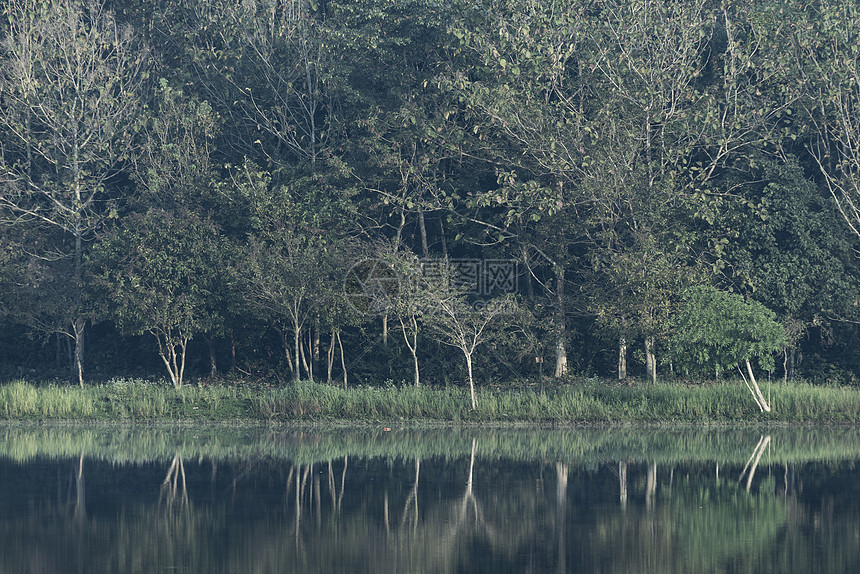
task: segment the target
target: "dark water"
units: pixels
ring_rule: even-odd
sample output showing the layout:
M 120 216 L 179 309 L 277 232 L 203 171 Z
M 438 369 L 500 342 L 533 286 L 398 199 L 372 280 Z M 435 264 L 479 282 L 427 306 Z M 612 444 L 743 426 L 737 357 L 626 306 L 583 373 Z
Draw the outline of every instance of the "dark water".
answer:
M 860 567 L 860 433 L 853 428 L 748 430 L 656 429 L 543 430 L 356 430 L 334 429 L 295 431 L 153 428 L 0 427 L 0 572 L 238 572 L 602 572 L 606 573 L 709 572 L 857 572 Z

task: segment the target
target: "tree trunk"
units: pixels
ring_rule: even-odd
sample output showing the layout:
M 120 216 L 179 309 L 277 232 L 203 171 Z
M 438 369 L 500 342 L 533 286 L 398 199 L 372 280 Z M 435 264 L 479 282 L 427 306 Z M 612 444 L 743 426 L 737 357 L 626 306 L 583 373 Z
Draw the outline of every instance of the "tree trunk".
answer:
M 464 351 L 465 356 L 467 365 L 468 379 L 470 391 L 472 410 L 476 410 L 476 398 L 473 379 L 473 375 L 472 358 L 470 353 Z
M 340 356 L 343 373 L 343 387 L 345 390 L 348 386 L 348 378 L 347 367 L 345 361 L 344 351 L 341 336 L 339 330 L 337 333 L 337 339 L 340 352 Z
M 657 379 L 656 360 L 654 352 L 654 341 L 652 337 L 646 337 L 645 342 L 646 373 L 648 380 L 652 383 L 656 383 Z
M 625 380 L 627 377 L 627 346 L 626 339 L 622 336 L 619 340 L 618 370 L 618 376 L 619 380 Z
M 84 331 L 86 320 L 81 317 L 77 317 L 73 323 L 73 329 L 75 345 L 74 354 L 74 364 L 75 374 L 80 387 L 83 388 L 84 384 L 82 371 L 82 367 L 84 348 Z
M 421 242 L 422 250 L 422 256 L 425 260 L 429 257 L 428 240 L 424 214 L 423 210 L 419 205 L 418 212 L 418 219 Z
M 419 365 L 417 357 L 417 343 L 418 325 L 416 317 L 413 314 L 409 319 L 410 328 L 412 329 L 412 340 L 410 341 L 405 324 L 402 317 L 398 317 L 406 344 L 413 358 L 414 374 L 414 386 L 419 387 L 420 378 Z
M 382 335 L 383 347 L 387 348 L 388 344 L 388 313 L 386 309 L 382 316 Z
M 771 408 L 762 393 L 754 376 L 749 360 L 747 359 L 745 362 L 748 374 L 750 378 L 750 383 L 751 383 L 754 396 L 759 404 L 761 410 L 765 412 L 771 412 Z
M 556 311 L 557 335 L 556 356 L 555 377 L 560 378 L 566 376 L 568 372 L 568 359 L 566 351 L 566 318 L 564 294 L 565 282 L 565 271 L 561 266 L 555 265 L 556 285 Z
M 174 388 L 181 388 L 183 383 L 187 344 L 189 338 L 185 337 L 181 338 L 178 343 L 173 343 L 169 335 L 165 335 L 163 340 L 160 334 L 152 332 L 157 340 L 160 356 L 167 369 Z
M 293 371 L 294 377 L 294 381 L 297 382 L 300 380 L 300 326 L 295 323 L 293 332 L 294 334 L 294 366 Z
M 789 380 L 793 379 L 795 375 L 796 353 L 796 349 L 792 348 L 790 349 L 786 348 L 784 352 L 785 353 L 784 370 L 784 379 Z
M 335 346 L 336 336 L 335 331 L 332 331 L 331 336 L 330 346 L 327 355 L 327 384 L 332 384 L 332 375 L 335 352 Z
M 300 352 L 302 363 L 309 381 L 313 382 L 313 375 L 311 367 L 311 364 L 306 356 L 306 354 L 310 354 L 311 351 L 309 347 L 307 353 L 305 351 L 305 347 L 304 340 L 303 342 L 300 337 Z M 308 343 L 310 346 L 310 333 L 308 339 Z
M 313 334 L 312 369 L 315 370 L 318 365 L 320 357 L 320 316 L 317 314 L 314 321 Z

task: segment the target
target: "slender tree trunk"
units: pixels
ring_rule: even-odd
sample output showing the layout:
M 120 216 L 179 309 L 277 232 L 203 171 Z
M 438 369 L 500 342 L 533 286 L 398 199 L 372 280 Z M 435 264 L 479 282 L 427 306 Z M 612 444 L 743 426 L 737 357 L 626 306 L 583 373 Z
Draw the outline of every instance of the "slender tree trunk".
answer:
M 556 355 L 555 378 L 561 378 L 567 375 L 568 371 L 568 359 L 566 349 L 566 339 L 567 335 L 566 322 L 566 315 L 564 291 L 565 287 L 565 271 L 560 265 L 555 265 L 556 287 L 556 320 L 557 334 Z
M 318 313 L 314 318 L 313 337 L 312 368 L 316 371 L 320 358 L 320 317 Z
M 619 340 L 618 370 L 618 376 L 619 380 L 623 380 L 627 378 L 627 343 L 625 338 L 621 337 Z
M 388 313 L 386 309 L 382 316 L 382 332 L 383 346 L 386 347 L 388 346 Z
M 294 339 L 293 344 L 294 342 L 294 367 L 293 371 L 294 377 L 294 381 L 297 382 L 300 380 L 300 325 L 296 322 L 293 329 Z
M 315 362 L 314 355 L 314 348 L 313 329 L 311 326 L 308 331 L 307 344 L 308 342 L 308 372 L 309 380 L 313 381 L 314 379 Z
M 345 390 L 348 386 L 348 379 L 347 366 L 345 360 L 344 350 L 340 333 L 338 330 L 337 335 L 337 339 L 340 352 L 340 356 L 343 373 L 343 387 Z
M 332 375 L 335 352 L 336 335 L 334 330 L 331 334 L 331 339 L 329 349 L 327 353 L 327 384 L 332 384 Z
M 762 410 L 766 412 L 771 412 L 771 408 L 761 391 L 754 376 L 751 365 L 748 359 L 745 362 L 748 374 L 750 378 L 750 382 L 754 391 L 754 395 L 757 399 Z
M 313 381 L 313 376 L 310 364 L 306 355 L 310 355 L 310 347 L 307 353 L 305 351 L 305 342 L 301 340 L 300 336 L 300 353 L 303 366 L 308 377 L 308 381 Z M 310 346 L 310 334 L 307 340 Z
M 292 356 L 292 352 L 291 345 L 289 341 L 289 333 L 285 329 L 282 333 L 283 345 L 284 350 L 286 359 L 291 373 L 295 373 L 295 367 Z
M 784 363 L 785 380 L 789 380 L 793 379 L 795 375 L 796 353 L 796 349 L 793 348 L 785 350 L 785 355 L 786 359 Z
M 412 340 L 410 341 L 405 324 L 402 317 L 398 317 L 406 344 L 413 358 L 414 374 L 414 386 L 418 388 L 420 381 L 420 376 L 419 365 L 417 357 L 417 345 L 418 325 L 417 320 L 413 314 L 409 319 L 410 328 L 412 329 Z
M 657 379 L 656 360 L 654 352 L 654 339 L 651 337 L 646 337 L 645 342 L 645 353 L 647 377 L 651 383 L 656 383 Z
M 207 341 L 208 345 L 210 362 L 210 377 L 214 378 L 217 374 L 217 366 L 215 350 L 214 345 L 214 341 L 212 337 L 207 337 Z
M 73 323 L 73 329 L 75 345 L 74 354 L 74 363 L 75 373 L 79 386 L 83 389 L 84 384 L 82 368 L 84 349 L 84 332 L 86 320 L 81 317 L 77 317 Z
M 422 252 L 422 256 L 425 260 L 429 257 L 429 253 L 427 233 L 425 222 L 425 218 L 423 210 L 419 205 L 418 212 L 418 219 L 421 242 Z
M 476 411 L 476 397 L 473 378 L 473 373 L 472 358 L 471 354 L 464 350 L 464 354 L 466 359 L 469 385 L 471 400 L 472 409 Z

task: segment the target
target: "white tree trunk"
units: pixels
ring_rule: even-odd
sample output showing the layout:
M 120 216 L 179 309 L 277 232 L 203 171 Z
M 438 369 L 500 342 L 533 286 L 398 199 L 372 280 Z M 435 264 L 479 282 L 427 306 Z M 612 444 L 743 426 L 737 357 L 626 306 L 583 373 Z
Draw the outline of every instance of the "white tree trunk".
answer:
M 557 342 L 556 351 L 556 358 L 555 377 L 558 378 L 564 377 L 568 371 L 568 363 L 565 343 L 563 334 L 560 334 Z
M 568 372 L 568 359 L 566 351 L 566 337 L 567 333 L 566 324 L 566 316 L 564 292 L 565 284 L 565 271 L 561 266 L 555 265 L 556 287 L 556 316 L 558 332 L 558 338 L 556 348 L 556 358 L 555 377 L 560 378 L 566 376 Z
M 348 386 L 348 379 L 347 366 L 345 360 L 344 351 L 341 337 L 340 332 L 337 332 L 337 339 L 340 352 L 340 358 L 343 371 L 343 387 L 345 390 Z
M 656 361 L 656 357 L 654 353 L 654 340 L 650 337 L 646 337 L 645 342 L 646 371 L 648 380 L 652 383 L 656 383 L 657 378 Z
M 464 350 L 464 354 L 466 359 L 468 376 L 470 391 L 472 410 L 476 410 L 476 398 L 473 377 L 472 359 L 471 354 Z
M 757 400 L 762 411 L 767 412 L 771 412 L 771 408 L 761 391 L 754 376 L 749 360 L 747 359 L 745 362 L 748 374 L 750 378 L 750 382 L 754 396 Z
M 625 338 L 621 337 L 619 340 L 618 370 L 618 376 L 619 380 L 623 380 L 627 378 L 627 343 Z

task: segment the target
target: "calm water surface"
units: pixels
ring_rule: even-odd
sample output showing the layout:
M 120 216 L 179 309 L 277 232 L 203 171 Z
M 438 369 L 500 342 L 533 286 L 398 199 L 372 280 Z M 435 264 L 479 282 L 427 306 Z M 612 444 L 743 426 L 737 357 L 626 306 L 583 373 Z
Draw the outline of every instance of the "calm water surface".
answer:
M 602 572 L 606 573 L 713 572 L 856 572 L 860 564 L 860 430 L 852 428 L 755 429 L 415 430 L 391 429 L 278 431 L 253 429 L 0 426 L 0 572 L 32 573 L 97 572 L 359 572 Z

